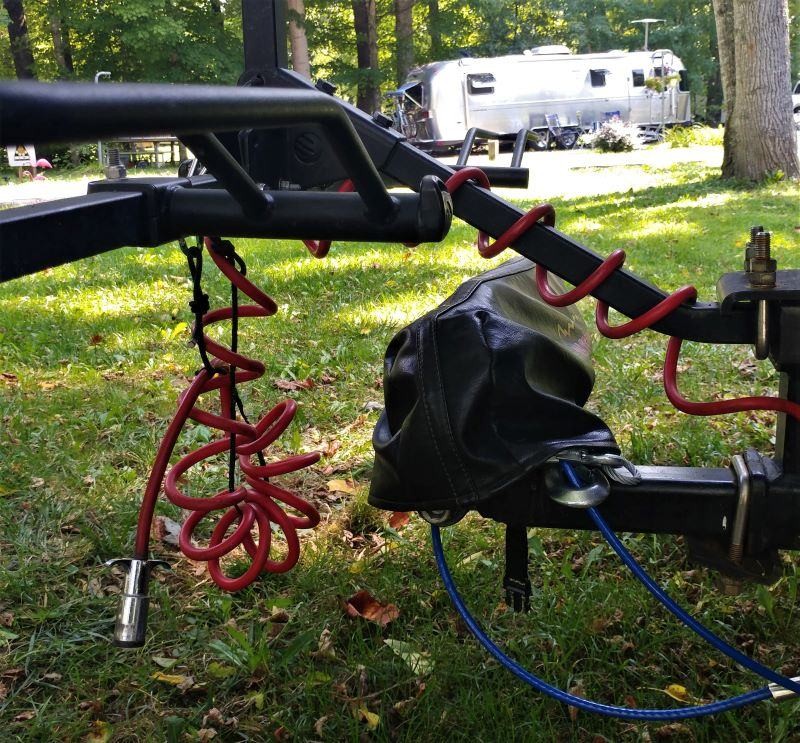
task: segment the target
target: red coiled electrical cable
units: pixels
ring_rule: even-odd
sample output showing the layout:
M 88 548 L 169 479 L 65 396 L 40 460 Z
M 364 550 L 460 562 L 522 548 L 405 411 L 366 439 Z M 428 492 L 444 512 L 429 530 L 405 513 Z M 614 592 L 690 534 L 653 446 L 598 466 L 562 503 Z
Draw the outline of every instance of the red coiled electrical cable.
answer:
M 677 366 L 682 340 L 676 337 L 670 337 L 663 372 L 665 392 L 671 403 L 679 410 L 694 415 L 713 415 L 754 410 L 770 410 L 787 414 L 800 419 L 800 405 L 780 398 L 766 396 L 748 397 L 714 402 L 693 402 L 684 398 L 677 389 Z M 645 313 L 619 326 L 611 326 L 608 321 L 609 305 L 601 300 L 597 301 L 595 317 L 598 329 L 604 336 L 614 339 L 624 338 L 650 327 L 666 317 L 684 303 L 696 300 L 697 292 L 693 286 L 687 285 L 675 291 Z M 536 283 L 543 301 L 554 306 L 563 307 L 574 303 L 587 296 L 596 289 L 624 264 L 626 256 L 624 250 L 616 250 L 609 255 L 595 271 L 570 291 L 560 294 L 553 293 L 548 284 L 548 271 L 540 265 L 536 265 Z M 522 236 L 539 220 L 552 227 L 555 223 L 555 213 L 551 204 L 543 204 L 533 208 L 510 227 L 490 246 L 487 235 L 478 231 L 478 250 L 483 257 L 494 257 Z M 479 168 L 471 167 L 459 171 L 445 182 L 449 192 L 453 193 L 468 180 L 473 180 L 486 189 L 490 188 L 489 179 Z
M 135 558 L 147 560 L 150 530 L 156 501 L 163 481 L 165 494 L 173 504 L 191 512 L 180 530 L 179 547 L 189 559 L 208 562 L 209 573 L 219 586 L 229 591 L 241 590 L 254 581 L 261 572 L 285 572 L 295 565 L 299 557 L 297 529 L 312 528 L 319 522 L 319 514 L 313 506 L 298 496 L 269 482 L 270 478 L 307 467 L 319 459 L 319 452 L 293 456 L 267 464 L 262 452 L 281 435 L 295 415 L 297 404 L 291 400 L 282 401 L 253 425 L 230 414 L 233 409 L 230 373 L 237 384 L 257 379 L 265 373 L 264 364 L 224 346 L 204 334 L 205 350 L 214 357 L 210 367 L 201 369 L 179 399 L 178 409 L 160 445 L 146 488 L 136 533 Z M 245 277 L 230 260 L 219 252 L 220 240 L 206 237 L 204 244 L 213 261 L 232 284 L 257 304 L 221 308 L 202 314 L 202 326 L 239 317 L 267 317 L 278 311 L 275 302 Z M 180 489 L 181 478 L 193 467 L 228 450 L 231 435 L 234 439 L 235 454 L 246 483 L 207 497 L 189 496 Z M 180 434 L 189 419 L 229 434 L 213 441 L 180 458 L 167 472 L 170 457 Z M 240 577 L 230 578 L 222 572 L 220 559 L 242 545 L 252 560 L 250 567 Z M 191 539 L 198 524 L 213 512 L 223 510 L 206 547 L 196 547 Z M 273 524 L 279 528 L 286 540 L 286 555 L 281 559 L 270 559 Z M 202 394 L 219 390 L 220 414 L 210 412 L 195 405 Z M 281 504 L 295 510 L 299 515 L 285 513 Z M 254 454 L 261 460 L 258 466 L 251 461 Z M 257 541 L 251 536 L 253 527 L 257 532 Z M 229 528 L 235 524 L 233 532 L 226 537 Z

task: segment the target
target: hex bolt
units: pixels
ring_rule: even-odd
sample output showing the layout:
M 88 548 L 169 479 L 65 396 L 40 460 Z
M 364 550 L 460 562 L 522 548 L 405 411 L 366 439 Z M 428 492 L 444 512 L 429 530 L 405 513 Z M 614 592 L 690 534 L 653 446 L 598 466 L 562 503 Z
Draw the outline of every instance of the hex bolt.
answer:
M 777 262 L 770 255 L 771 232 L 761 230 L 756 233 L 754 241 L 748 249 L 749 255 L 745 261 L 745 270 L 750 285 L 754 287 L 767 288 L 774 287 L 776 283 Z
M 755 225 L 750 227 L 749 240 L 746 245 L 744 265 L 744 270 L 749 272 L 749 261 L 753 256 L 756 236 L 759 232 L 763 232 L 764 229 L 762 225 Z
M 771 238 L 771 233 L 761 230 L 755 235 L 754 244 L 755 248 L 754 257 L 758 259 L 762 259 L 766 260 L 770 258 Z

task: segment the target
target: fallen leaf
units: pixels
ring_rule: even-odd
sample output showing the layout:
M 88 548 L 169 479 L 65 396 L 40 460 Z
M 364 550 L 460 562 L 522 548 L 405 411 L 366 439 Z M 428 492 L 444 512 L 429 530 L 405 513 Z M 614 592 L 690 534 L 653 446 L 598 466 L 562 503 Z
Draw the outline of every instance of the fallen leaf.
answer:
M 0 626 L 9 627 L 13 625 L 14 619 L 14 614 L 11 612 L 2 612 L 0 615 Z
M 428 674 L 433 669 L 433 664 L 428 653 L 418 651 L 409 643 L 404 641 L 391 639 L 385 639 L 384 643 L 409 666 L 412 672 L 420 676 Z
M 390 527 L 397 530 L 405 526 L 409 523 L 410 518 L 408 513 L 395 511 L 389 516 L 388 523 Z
M 57 682 L 62 680 L 62 674 L 55 672 L 45 674 L 42 678 L 48 681 Z
M 315 386 L 315 382 L 310 377 L 303 380 L 277 380 L 273 383 L 275 387 L 283 391 L 290 391 L 305 390 L 313 388 Z
M 35 488 L 39 488 L 45 485 L 45 481 L 43 478 L 37 477 L 33 477 L 31 480 L 31 487 Z
M 8 386 L 18 386 L 19 382 L 17 376 L 11 373 L 5 372 L 0 372 L 0 382 Z
M 287 741 L 291 739 L 291 734 L 284 726 L 280 726 L 274 731 L 273 736 L 275 740 L 280 742 Z
M 340 479 L 336 479 L 328 481 L 327 485 L 329 492 L 340 492 L 348 494 L 354 494 L 356 491 L 354 486 L 351 481 Z
M 358 719 L 366 723 L 367 726 L 370 731 L 374 731 L 380 723 L 380 716 L 368 710 L 368 709 L 364 703 L 356 709 L 355 714 Z
M 99 714 L 102 708 L 102 705 L 99 700 L 93 700 L 89 701 L 83 701 L 78 704 L 78 709 L 82 711 L 87 711 L 91 710 L 94 715 Z
M 585 689 L 581 680 L 576 680 L 575 684 L 569 688 L 569 693 L 580 698 L 585 698 Z M 572 706 L 568 706 L 568 713 L 572 722 L 576 721 L 579 711 L 577 707 Z
M 99 334 L 93 334 L 89 340 L 89 345 L 94 346 L 100 344 L 103 340 L 103 336 Z
M 324 738 L 324 727 L 330 716 L 327 715 L 320 718 L 315 722 L 314 727 L 315 732 L 318 738 Z
M 8 687 L 2 682 L 0 682 L 0 701 L 2 701 L 7 697 L 8 693 Z
M 190 689 L 194 684 L 194 679 L 191 675 L 173 674 L 166 674 L 159 671 L 151 675 L 152 679 L 172 685 L 183 691 Z
M 661 726 L 655 730 L 655 734 L 656 738 L 661 739 L 677 738 L 680 740 L 693 740 L 694 738 L 690 727 L 681 723 L 671 723 Z
M 92 727 L 89 733 L 85 739 L 86 743 L 107 743 L 111 736 L 111 727 L 108 722 L 97 720 L 92 723 Z
M 346 600 L 345 604 L 345 608 L 348 615 L 355 618 L 360 617 L 376 623 L 381 626 L 385 626 L 399 616 L 399 609 L 394 603 L 382 604 L 366 590 L 361 590 Z
M 329 629 L 324 628 L 319 638 L 317 650 L 310 653 L 312 657 L 319 660 L 335 660 L 336 656 L 331 633 Z
M 216 737 L 217 731 L 213 728 L 202 728 L 197 731 L 197 740 L 201 743 L 206 743 Z
M 162 542 L 173 547 L 179 547 L 179 537 L 182 525 L 169 518 L 164 516 L 158 516 L 154 519 L 153 526 L 153 532 L 155 537 Z
M 13 721 L 18 722 L 22 722 L 27 721 L 32 719 L 36 716 L 36 712 L 32 710 L 29 710 L 24 712 L 20 713 L 13 718 Z
M 677 684 L 670 684 L 662 691 L 675 700 L 681 702 L 689 702 L 689 695 L 687 690 L 684 686 Z

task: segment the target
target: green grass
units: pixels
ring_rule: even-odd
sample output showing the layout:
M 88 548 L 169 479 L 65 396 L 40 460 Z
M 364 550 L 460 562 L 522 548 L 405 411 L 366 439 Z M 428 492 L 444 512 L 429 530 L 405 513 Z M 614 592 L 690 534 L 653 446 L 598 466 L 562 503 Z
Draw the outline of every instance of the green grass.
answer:
M 312 470 L 280 479 L 319 505 L 324 524 L 305 537 L 301 563 L 287 575 L 269 576 L 233 597 L 220 592 L 194 564 L 157 542 L 152 549 L 176 568 L 154 578 L 148 644 L 141 651 L 117 651 L 109 641 L 120 581 L 101 562 L 130 554 L 138 505 L 152 459 L 178 394 L 200 362 L 186 342 L 189 290 L 183 257 L 174 245 L 155 250 L 125 249 L 0 285 L 0 737 L 4 740 L 199 740 L 203 729 L 215 729 L 218 740 L 588 740 L 799 740 L 798 703 L 769 704 L 680 727 L 619 723 L 580 713 L 573 721 L 566 709 L 524 688 L 480 649 L 457 620 L 435 572 L 426 525 L 416 516 L 399 532 L 365 502 L 371 464 L 370 434 L 378 415 L 364 404 L 380 400 L 381 354 L 395 331 L 445 298 L 462 280 L 487 268 L 472 246 L 473 230 L 457 223 L 444 243 L 411 250 L 397 245 L 336 244 L 325 261 L 314 260 L 295 242 L 236 241 L 252 276 L 279 302 L 277 317 L 242 323 L 242 349 L 267 363 L 266 377 L 244 389 L 246 407 L 255 414 L 282 398 L 275 380 L 333 377 L 333 382 L 293 393 L 301 412 L 276 451 L 332 451 Z M 446 549 L 468 603 L 497 640 L 535 672 L 566 688 L 581 686 L 589 698 L 645 706 L 676 706 L 662 691 L 670 683 L 682 684 L 694 700 L 715 700 L 761 684 L 690 636 L 654 606 L 594 535 L 536 530 L 531 535 L 535 612 L 516 617 L 501 606 L 502 542 L 499 526 L 472 516 L 445 534 Z M 718 274 L 740 268 L 748 226 L 761 222 L 773 231 L 776 257 L 785 267 L 799 264 L 797 185 L 774 183 L 752 189 L 716 180 L 711 168 L 682 166 L 660 172 L 662 187 L 556 202 L 561 230 L 603 254 L 623 246 L 634 271 L 667 289 L 695 282 L 702 299 L 712 299 Z M 671 410 L 658 381 L 666 339 L 648 332 L 630 340 L 596 342 L 597 384 L 590 405 L 605 418 L 628 456 L 639 462 L 722 466 L 747 445 L 769 453 L 773 436 L 771 414 L 695 420 Z M 629 536 L 625 541 L 656 577 L 702 620 L 770 665 L 797 674 L 800 656 L 796 563 L 787 556 L 785 576 L 771 589 L 749 587 L 737 598 L 718 593 L 714 575 L 687 564 L 680 538 Z M 772 392 L 776 378 L 768 365 L 752 363 L 749 348 L 685 344 L 680 387 L 690 398 Z M 341 601 L 362 588 L 399 607 L 399 618 L 383 628 L 346 617 Z M 384 640 L 404 641 L 431 666 L 421 677 L 393 647 Z M 204 280 L 214 307 L 226 301 L 225 286 L 211 267 Z M 344 497 L 327 492 L 332 478 L 354 479 L 357 493 Z M 193 678 L 185 690 L 153 677 L 158 672 Z M 183 446 L 208 439 L 200 426 L 186 435 Z M 209 491 L 223 478 L 219 466 L 208 469 Z M 329 633 L 332 652 L 316 653 L 322 632 Z M 162 501 L 157 512 L 179 519 L 180 512 Z M 363 712 L 379 716 L 372 731 Z

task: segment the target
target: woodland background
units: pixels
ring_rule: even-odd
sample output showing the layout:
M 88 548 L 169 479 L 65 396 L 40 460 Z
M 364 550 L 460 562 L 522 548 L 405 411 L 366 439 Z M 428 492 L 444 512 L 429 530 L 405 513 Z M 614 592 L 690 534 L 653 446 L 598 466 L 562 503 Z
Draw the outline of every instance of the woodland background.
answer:
M 690 72 L 695 111 L 702 120 L 718 121 L 722 97 L 714 15 L 711 3 L 694 0 L 614 0 L 602 3 L 586 0 L 355 0 L 349 2 L 304 1 L 312 78 L 324 77 L 337 85 L 339 96 L 355 100 L 359 83 L 375 86 L 383 93 L 395 87 L 410 66 L 436 60 L 513 53 L 539 44 L 562 43 L 577 52 L 643 48 L 643 28 L 630 22 L 644 16 L 666 19 L 650 28 L 650 48 L 669 47 L 679 55 Z M 30 53 L 21 76 L 18 56 L 16 66 L 9 34 L 0 34 L 0 77 L 31 76 L 40 79 L 91 79 L 98 70 L 110 70 L 115 81 L 150 81 L 235 83 L 243 67 L 241 40 L 241 1 L 235 0 L 4 0 L 0 13 L 0 25 L 25 22 Z M 358 69 L 356 11 L 375 3 L 377 69 Z M 791 22 L 791 49 L 797 49 L 800 36 L 799 24 Z M 13 51 L 24 55 L 25 40 L 16 34 Z M 792 80 L 800 75 L 800 62 L 794 54 Z M 411 38 L 402 26 L 411 22 Z M 789 15 L 797 15 L 794 0 Z

